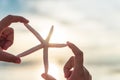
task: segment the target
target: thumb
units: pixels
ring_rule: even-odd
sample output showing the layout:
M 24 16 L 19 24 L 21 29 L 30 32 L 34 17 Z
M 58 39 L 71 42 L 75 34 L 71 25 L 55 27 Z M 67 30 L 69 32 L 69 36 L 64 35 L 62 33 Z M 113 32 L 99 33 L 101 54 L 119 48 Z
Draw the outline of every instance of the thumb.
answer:
M 70 69 L 74 68 L 74 57 L 72 56 L 66 63 L 64 66 L 63 71 L 64 69 L 64 74 L 65 78 L 69 78 L 71 76 L 72 72 L 72 70 Z
M 18 65 L 21 61 L 19 57 L 13 55 L 6 52 L 0 51 L 0 61 L 10 62 L 14 63 L 18 63 Z
M 55 78 L 48 74 L 43 73 L 41 76 L 43 77 L 41 78 L 44 78 L 46 80 L 57 80 Z

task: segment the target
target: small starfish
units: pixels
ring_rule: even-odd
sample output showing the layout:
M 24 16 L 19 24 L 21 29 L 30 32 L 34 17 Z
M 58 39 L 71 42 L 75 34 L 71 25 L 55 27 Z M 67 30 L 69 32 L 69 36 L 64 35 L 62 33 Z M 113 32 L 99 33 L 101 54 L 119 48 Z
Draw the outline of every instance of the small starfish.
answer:
M 53 32 L 53 28 L 55 27 L 52 26 L 48 35 L 46 39 L 44 40 L 39 33 L 28 24 L 24 24 L 27 28 L 28 29 L 33 33 L 40 42 L 41 44 L 38 45 L 32 48 L 17 55 L 18 57 L 22 57 L 32 53 L 42 48 L 43 48 L 43 58 L 45 70 L 45 74 L 49 73 L 48 72 L 48 48 L 50 47 L 54 47 L 59 48 L 67 46 L 66 44 L 61 44 L 53 43 L 49 43 L 50 38 Z

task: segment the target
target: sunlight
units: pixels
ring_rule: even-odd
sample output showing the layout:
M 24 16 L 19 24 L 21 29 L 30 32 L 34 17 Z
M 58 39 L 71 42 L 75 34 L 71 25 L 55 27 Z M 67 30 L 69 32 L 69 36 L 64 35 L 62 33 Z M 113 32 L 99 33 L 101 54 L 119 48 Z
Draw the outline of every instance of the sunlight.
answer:
M 51 65 L 50 63 L 50 66 L 48 74 L 49 74 L 56 78 L 59 78 L 59 69 L 57 65 L 52 63 Z
M 60 77 L 60 72 L 61 72 L 58 65 L 54 63 L 50 63 L 49 66 L 48 74 L 49 74 L 58 80 L 59 80 L 61 76 Z M 40 74 L 44 73 L 44 67 L 42 65 L 40 68 L 40 72 L 38 73 L 42 73 Z M 40 80 L 43 79 L 42 77 Z

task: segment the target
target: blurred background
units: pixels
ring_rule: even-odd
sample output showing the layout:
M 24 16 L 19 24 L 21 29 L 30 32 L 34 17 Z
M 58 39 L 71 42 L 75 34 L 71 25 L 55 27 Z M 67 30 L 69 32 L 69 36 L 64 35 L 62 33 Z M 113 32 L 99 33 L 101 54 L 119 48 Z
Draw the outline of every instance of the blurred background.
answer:
M 91 74 L 93 79 L 94 80 L 119 80 L 120 78 L 120 46 L 119 48 L 120 40 L 120 35 L 119 37 L 120 31 L 120 1 L 118 0 L 0 0 L 0 19 L 1 19 L 10 14 L 14 15 L 18 15 L 22 16 L 26 18 L 30 21 L 29 24 L 40 33 L 43 38 L 47 38 L 46 37 L 52 25 L 54 25 L 54 31 L 52 36 L 50 42 L 62 43 L 66 43 L 66 41 L 68 41 L 72 42 L 81 49 L 84 53 L 84 64 Z M 40 75 L 44 72 L 43 59 L 42 57 L 43 55 L 42 49 L 22 58 L 22 62 L 21 64 L 17 64 L 2 62 L 0 62 L 0 80 L 43 80 Z M 13 23 L 10 27 L 14 28 L 15 32 L 15 35 L 14 44 L 6 51 L 15 55 L 16 55 L 30 48 L 39 44 L 41 44 L 39 42 L 31 32 L 27 30 L 23 24 L 19 23 Z M 63 72 L 63 67 L 66 62 L 73 54 L 71 50 L 67 47 L 63 48 L 49 48 L 49 73 L 54 76 L 57 80 L 65 80 Z

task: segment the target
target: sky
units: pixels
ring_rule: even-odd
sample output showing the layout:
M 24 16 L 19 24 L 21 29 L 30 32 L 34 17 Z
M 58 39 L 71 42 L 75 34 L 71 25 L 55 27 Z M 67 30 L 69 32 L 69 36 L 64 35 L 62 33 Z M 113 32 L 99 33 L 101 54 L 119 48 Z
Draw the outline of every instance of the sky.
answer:
M 0 17 L 1 19 L 6 16 L 10 14 L 15 15 L 19 15 L 24 17 L 28 19 L 29 20 L 31 25 L 40 32 L 41 35 L 45 38 L 51 26 L 54 25 L 55 27 L 53 36 L 51 41 L 58 42 L 63 42 L 70 41 L 74 43 L 86 52 L 87 59 L 90 60 L 95 60 L 91 57 L 91 53 L 93 55 L 105 57 L 109 55 L 110 57 L 119 55 L 119 43 L 120 23 L 119 25 L 120 17 L 120 1 L 118 0 L 92 0 L 91 1 L 87 0 L 81 1 L 83 0 L 70 0 L 68 3 L 68 0 L 11 0 L 13 1 L 7 0 L 1 0 L 0 6 L 0 10 L 1 14 Z M 23 37 L 26 43 L 26 38 L 24 38 L 22 32 L 27 36 L 29 33 L 26 29 L 22 28 L 25 27 L 22 24 L 17 24 L 17 23 L 10 26 L 17 30 L 15 30 L 16 34 L 14 35 L 18 36 L 19 34 L 19 37 L 15 38 L 16 43 L 14 45 L 19 43 L 21 39 L 20 38 Z M 32 41 L 32 42 L 37 44 L 39 42 L 37 41 Z M 97 56 L 93 58 L 97 59 Z M 18 27 L 13 27 L 17 25 Z M 20 27 L 18 26 L 22 26 L 24 27 Z
M 29 20 L 31 25 L 40 32 L 41 36 L 42 34 L 44 38 L 52 25 L 56 26 L 55 27 L 54 34 L 52 41 L 61 42 L 71 41 L 84 50 L 86 53 L 85 55 L 89 58 L 95 60 L 89 56 L 92 54 L 97 55 L 105 57 L 109 55 L 110 56 L 115 56 L 119 55 L 119 43 L 120 23 L 119 25 L 120 17 L 120 1 L 118 0 L 92 0 L 91 1 L 87 0 L 81 1 L 83 0 L 70 0 L 68 3 L 68 0 L 11 0 L 13 1 L 7 0 L 1 0 L 0 7 L 0 13 L 1 13 L 0 17 L 1 19 L 6 16 L 10 14 L 15 15 L 19 15 L 24 17 L 28 19 Z M 16 33 L 15 35 L 23 36 L 24 35 L 20 32 L 26 33 L 26 35 L 30 33 L 25 29 L 22 27 L 13 27 L 16 26 L 23 26 L 22 24 L 16 23 L 17 24 L 13 24 L 10 26 L 15 28 Z M 16 41 L 18 40 L 19 41 L 14 44 L 16 44 L 21 41 L 20 37 L 18 38 L 17 36 Z M 32 42 L 37 44 L 37 41 L 32 41 Z M 24 37 L 21 38 L 23 38 L 26 40 Z
M 10 14 L 15 15 L 19 15 L 24 17 L 28 19 L 30 22 L 29 24 L 35 29 L 45 38 L 48 33 L 51 26 L 54 25 L 54 30 L 53 34 L 51 38 L 51 42 L 65 43 L 66 41 L 70 41 L 76 44 L 85 54 L 85 63 L 88 64 L 105 64 L 103 65 L 110 64 L 119 64 L 120 60 L 120 53 L 119 49 L 120 39 L 119 35 L 120 33 L 120 23 L 119 25 L 120 17 L 120 1 L 118 0 L 0 0 L 0 19 Z M 22 24 L 18 23 L 14 23 L 16 24 L 11 24 L 11 27 L 13 27 L 15 31 L 15 38 L 14 43 L 10 48 L 8 51 L 14 54 L 19 53 L 36 45 L 40 43 L 38 41 Z M 61 49 L 50 49 L 50 54 L 51 52 L 54 56 L 57 53 L 61 53 L 70 54 L 66 57 L 70 57 L 72 54 L 68 48 L 65 48 Z M 23 61 L 30 60 L 32 56 L 33 60 L 37 55 L 38 57 L 37 51 L 36 53 L 24 58 Z M 58 56 L 64 57 L 64 55 L 58 54 L 57 55 Z M 39 52 L 38 50 L 38 53 L 43 53 L 41 52 L 43 51 Z M 27 44 L 25 45 L 23 47 L 23 44 Z M 55 50 L 56 53 L 54 53 Z

